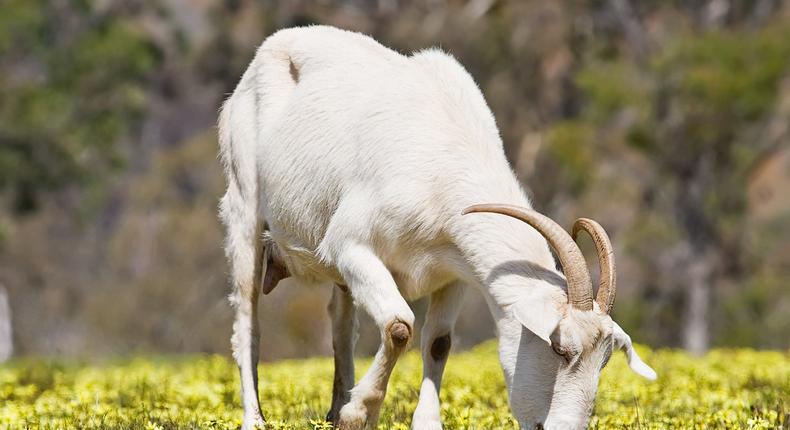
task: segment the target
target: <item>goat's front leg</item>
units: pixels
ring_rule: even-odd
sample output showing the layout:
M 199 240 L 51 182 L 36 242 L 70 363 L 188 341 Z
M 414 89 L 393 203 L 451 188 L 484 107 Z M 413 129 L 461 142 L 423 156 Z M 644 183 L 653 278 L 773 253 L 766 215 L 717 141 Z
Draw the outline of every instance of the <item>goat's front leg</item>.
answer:
M 352 390 L 349 402 L 340 409 L 338 428 L 345 430 L 354 430 L 374 427 L 378 420 L 379 411 L 385 395 L 389 377 L 398 358 L 407 348 L 412 337 L 414 315 L 407 303 L 400 294 L 390 273 L 383 263 L 369 248 L 358 245 L 352 245 L 344 248 L 337 256 L 334 263 L 345 280 L 356 305 L 361 307 L 373 318 L 381 333 L 382 342 L 368 371 Z
M 350 401 L 350 392 L 354 384 L 354 347 L 357 337 L 357 325 L 356 310 L 351 295 L 346 286 L 337 285 L 333 290 L 332 297 L 328 308 L 332 324 L 334 359 L 334 380 L 331 407 L 325 420 L 337 425 L 339 420 L 340 409 Z
M 442 430 L 441 424 L 439 394 L 442 377 L 451 346 L 451 334 L 462 305 L 465 290 L 464 285 L 458 282 L 454 282 L 431 295 L 425 323 L 421 333 L 421 349 L 423 361 L 423 379 L 420 392 L 418 405 L 413 416 L 412 429 L 417 430 Z

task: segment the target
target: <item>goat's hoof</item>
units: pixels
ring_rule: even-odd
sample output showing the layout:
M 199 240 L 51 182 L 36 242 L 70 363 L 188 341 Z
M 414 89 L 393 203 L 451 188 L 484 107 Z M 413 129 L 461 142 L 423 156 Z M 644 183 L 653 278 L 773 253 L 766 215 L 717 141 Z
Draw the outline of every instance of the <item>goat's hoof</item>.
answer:
M 347 404 L 339 411 L 339 418 L 337 421 L 336 428 L 342 430 L 362 430 L 366 428 L 367 422 L 367 411 L 362 405 Z
M 395 320 L 395 321 L 391 323 L 387 331 L 388 331 L 389 336 L 392 341 L 394 346 L 398 348 L 402 348 L 408 344 L 411 338 L 411 330 L 409 326 L 405 323 L 399 320 Z
M 414 420 L 410 429 L 415 430 L 443 430 L 441 422 L 437 420 Z
M 364 430 L 366 427 L 366 420 L 364 419 L 359 420 L 357 419 L 346 420 L 342 418 L 337 422 L 336 428 L 340 430 Z
M 258 415 L 259 416 L 245 417 L 242 422 L 241 430 L 266 430 L 266 422 L 262 416 Z
M 339 415 L 340 417 L 339 411 L 335 409 L 331 409 L 327 414 L 325 418 L 325 421 L 331 423 L 334 427 L 338 428 L 339 419 Z

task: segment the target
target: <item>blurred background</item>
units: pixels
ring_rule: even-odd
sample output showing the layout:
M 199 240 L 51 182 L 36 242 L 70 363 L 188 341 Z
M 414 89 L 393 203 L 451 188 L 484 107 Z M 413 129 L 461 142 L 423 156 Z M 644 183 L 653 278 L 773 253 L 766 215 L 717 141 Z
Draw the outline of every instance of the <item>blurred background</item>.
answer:
M 538 209 L 568 227 L 578 215 L 600 219 L 614 240 L 619 272 L 615 317 L 637 342 L 701 352 L 712 346 L 790 347 L 790 2 L 786 0 L 407 1 L 403 0 L 289 1 L 130 0 L 6 0 L 0 3 L 0 356 L 8 354 L 11 338 L 15 354 L 78 357 L 157 352 L 228 352 L 232 315 L 217 204 L 224 185 L 218 161 L 215 124 L 220 103 L 233 89 L 263 38 L 280 28 L 318 23 L 364 32 L 404 54 L 436 45 L 456 56 L 478 82 L 497 119 L 509 159 Z M 330 288 L 286 283 L 261 300 L 263 360 L 331 353 L 326 309 Z M 493 324 L 481 299 L 471 293 L 456 331 L 461 349 L 493 336 Z M 359 355 L 374 352 L 379 336 L 363 319 Z M 594 249 L 587 240 L 582 246 L 597 277 Z M 421 315 L 426 303 L 415 302 L 415 311 Z

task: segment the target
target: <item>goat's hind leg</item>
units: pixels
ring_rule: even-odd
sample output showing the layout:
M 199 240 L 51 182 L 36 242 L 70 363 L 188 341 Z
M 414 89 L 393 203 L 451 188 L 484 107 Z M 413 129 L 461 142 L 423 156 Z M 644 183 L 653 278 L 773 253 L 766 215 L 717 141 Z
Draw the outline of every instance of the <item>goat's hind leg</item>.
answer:
M 346 287 L 338 285 L 333 289 L 332 298 L 328 308 L 332 324 L 334 359 L 334 380 L 331 407 L 326 417 L 328 421 L 338 425 L 340 409 L 350 400 L 350 392 L 354 384 L 354 347 L 357 337 L 357 325 L 356 310 L 351 295 Z
M 221 203 L 221 216 L 227 230 L 225 249 L 230 265 L 233 288 L 230 300 L 235 309 L 235 317 L 231 342 L 234 356 L 239 368 L 241 383 L 241 396 L 244 411 L 242 429 L 247 430 L 264 426 L 265 421 L 260 409 L 258 394 L 258 376 L 257 367 L 259 351 L 259 328 L 257 315 L 258 289 L 262 271 L 263 242 L 260 238 L 262 228 L 253 209 L 245 207 L 245 203 L 234 188 L 230 188 Z

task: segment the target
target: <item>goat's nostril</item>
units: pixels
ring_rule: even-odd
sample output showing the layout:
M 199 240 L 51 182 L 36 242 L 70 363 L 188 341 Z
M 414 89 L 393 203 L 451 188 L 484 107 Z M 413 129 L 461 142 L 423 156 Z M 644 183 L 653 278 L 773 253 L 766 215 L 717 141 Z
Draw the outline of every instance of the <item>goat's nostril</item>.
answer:
M 544 428 L 542 424 L 543 423 L 537 423 L 534 430 L 544 430 Z

